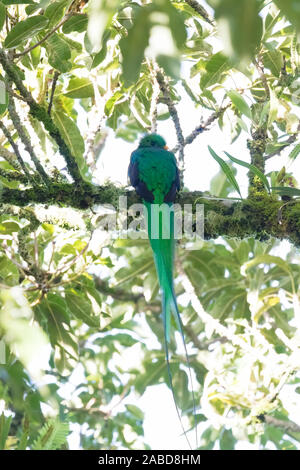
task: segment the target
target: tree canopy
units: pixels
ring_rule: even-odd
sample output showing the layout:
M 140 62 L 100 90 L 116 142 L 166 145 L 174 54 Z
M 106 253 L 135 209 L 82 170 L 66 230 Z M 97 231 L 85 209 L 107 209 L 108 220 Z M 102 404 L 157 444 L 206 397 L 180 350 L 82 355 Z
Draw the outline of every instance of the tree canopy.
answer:
M 107 221 L 114 220 L 114 209 L 119 210 L 120 197 L 127 197 L 128 206 L 139 201 L 132 188 L 119 186 L 112 175 L 109 181 L 99 183 L 99 162 L 109 134 L 121 141 L 135 143 L 145 133 L 159 131 L 161 122 L 168 120 L 173 124 L 177 141 L 174 151 L 181 171 L 182 189 L 177 197 L 179 206 L 204 204 L 204 240 L 182 239 L 177 243 L 176 288 L 192 370 L 197 414 L 193 414 L 193 402 L 186 361 L 173 333 L 170 350 L 176 400 L 192 433 L 198 424 L 201 449 L 234 449 L 245 445 L 260 449 L 300 449 L 299 403 L 300 383 L 300 300 L 299 295 L 300 191 L 294 170 L 299 153 L 300 15 L 298 0 L 57 0 L 0 0 L 0 306 L 0 449 L 62 449 L 68 446 L 68 434 L 74 429 L 80 436 L 80 449 L 131 449 L 148 448 L 143 429 L 144 411 L 137 400 L 150 386 L 169 382 L 164 353 L 160 300 L 154 263 L 148 240 L 126 238 L 122 220 L 112 229 Z M 219 163 L 219 173 L 211 180 L 210 191 L 190 191 L 185 184 L 186 154 L 216 125 L 233 142 L 248 142 L 239 156 L 216 153 L 213 140 L 204 158 Z M 186 134 L 177 108 L 184 95 L 199 112 L 198 122 L 189 122 L 190 132 Z M 247 167 L 248 194 L 241 193 L 238 169 Z

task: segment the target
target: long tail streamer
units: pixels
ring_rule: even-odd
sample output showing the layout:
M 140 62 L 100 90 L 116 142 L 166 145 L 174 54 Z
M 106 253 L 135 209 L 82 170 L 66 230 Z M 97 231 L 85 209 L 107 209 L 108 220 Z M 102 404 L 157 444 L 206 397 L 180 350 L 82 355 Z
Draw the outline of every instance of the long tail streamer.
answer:
M 174 255 L 175 249 L 174 226 L 174 212 L 172 203 L 165 203 L 161 205 L 144 201 L 146 212 L 146 217 L 149 240 L 153 251 L 156 268 L 160 286 L 162 293 L 162 307 L 164 330 L 164 337 L 167 367 L 170 385 L 177 414 L 179 418 L 184 435 L 190 448 L 192 448 L 188 438 L 187 433 L 183 425 L 176 399 L 170 365 L 169 349 L 171 324 L 171 313 L 173 313 L 176 322 L 181 336 L 184 347 L 192 390 L 193 410 L 194 416 L 196 421 L 196 411 L 195 400 L 192 376 L 190 363 L 183 331 L 183 327 L 178 308 L 174 290 L 173 275 Z M 195 423 L 196 435 L 196 448 L 198 447 L 197 422 Z

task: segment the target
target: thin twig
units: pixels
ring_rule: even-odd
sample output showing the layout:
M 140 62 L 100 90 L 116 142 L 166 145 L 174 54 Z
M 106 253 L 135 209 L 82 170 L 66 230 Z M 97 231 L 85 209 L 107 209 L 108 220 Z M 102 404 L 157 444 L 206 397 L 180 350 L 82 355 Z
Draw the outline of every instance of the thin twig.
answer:
M 196 138 L 199 135 L 205 131 L 209 130 L 210 125 L 222 115 L 225 111 L 231 105 L 230 103 L 225 106 L 220 108 L 219 110 L 214 112 L 204 123 L 197 126 L 184 140 L 184 146 L 185 146 L 192 143 Z M 179 145 L 177 145 L 171 150 L 174 154 L 175 153 L 179 150 Z
M 214 26 L 214 22 L 211 18 L 207 11 L 195 0 L 185 0 L 185 4 L 186 3 L 194 9 L 198 14 L 202 16 L 204 20 L 208 22 L 210 25 Z
M 265 160 L 267 160 L 275 156 L 280 155 L 281 152 L 286 148 L 296 142 L 297 138 L 298 138 L 298 134 L 300 131 L 300 120 L 297 129 L 297 133 L 294 134 L 289 137 L 280 148 L 269 154 L 265 156 Z
M 261 79 L 263 85 L 265 89 L 266 95 L 266 101 L 270 99 L 270 91 L 269 87 L 265 73 L 264 68 L 264 66 L 261 54 L 260 53 L 257 59 L 258 60 L 254 60 L 254 63 Z
M 34 181 L 27 168 L 25 164 L 19 151 L 18 147 L 15 143 L 9 131 L 6 127 L 2 121 L 0 121 L 0 127 L 13 149 L 19 163 L 22 169 L 28 180 L 29 181 L 34 184 Z
M 0 157 L 4 158 L 15 170 L 20 171 L 22 170 L 22 168 L 19 162 L 16 157 L 16 154 L 10 151 L 4 147 L 0 146 Z
M 48 115 L 50 116 L 53 103 L 53 100 L 56 86 L 59 75 L 59 72 L 57 71 L 55 71 L 52 83 L 51 94 L 48 109 Z
M 18 114 L 17 113 L 13 97 L 10 95 L 11 87 L 8 81 L 6 81 L 6 87 L 9 94 L 8 111 L 11 119 L 26 150 L 30 156 L 34 164 L 37 171 L 41 176 L 43 181 L 48 185 L 51 184 L 47 174 L 38 159 L 32 146 L 29 138 L 26 131 L 22 125 Z
M 149 117 L 151 124 L 151 133 L 156 133 L 157 131 L 157 109 L 160 92 L 160 88 L 156 75 L 154 71 L 153 66 L 150 61 L 148 61 L 148 65 L 152 84 L 153 86 L 151 102 Z
M 169 110 L 170 115 L 173 121 L 177 137 L 178 145 L 179 159 L 179 164 L 181 184 L 183 186 L 184 161 L 184 138 L 179 118 L 177 111 L 170 94 L 170 90 L 168 80 L 163 71 L 158 65 L 154 63 L 154 69 L 156 74 L 156 78 L 163 96 L 165 104 L 166 104 Z
M 36 102 L 30 93 L 24 85 L 19 75 L 10 58 L 3 49 L 0 48 L 0 62 L 10 81 L 14 82 L 17 88 L 30 107 L 30 114 L 43 123 L 50 136 L 54 139 L 58 146 L 61 154 L 65 159 L 66 161 L 69 173 L 78 185 L 82 185 L 82 178 L 77 164 L 76 159 L 70 150 L 56 125 L 50 117 L 44 107 Z

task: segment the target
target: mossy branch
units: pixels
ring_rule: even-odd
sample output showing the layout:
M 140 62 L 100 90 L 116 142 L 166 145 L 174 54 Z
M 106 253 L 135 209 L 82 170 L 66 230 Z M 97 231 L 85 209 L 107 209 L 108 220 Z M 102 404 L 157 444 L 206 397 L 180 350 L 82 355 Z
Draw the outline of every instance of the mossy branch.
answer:
M 39 121 L 42 122 L 45 128 L 58 145 L 60 153 L 65 159 L 69 173 L 77 184 L 81 185 L 83 183 L 77 163 L 75 158 L 66 144 L 53 120 L 48 114 L 47 109 L 46 109 L 35 101 L 30 93 L 24 85 L 18 73 L 18 69 L 11 61 L 6 54 L 4 50 L 0 48 L 0 62 L 7 75 L 9 81 L 13 82 L 23 98 L 28 103 L 30 110 L 30 114 Z
M 175 201 L 185 209 L 185 204 L 191 204 L 194 210 L 197 204 L 204 204 L 205 221 L 204 232 L 206 239 L 214 239 L 220 236 L 242 239 L 252 237 L 264 241 L 271 237 L 288 240 L 296 246 L 300 246 L 300 202 L 295 199 L 286 204 L 263 192 L 256 195 L 252 194 L 250 198 L 240 201 L 212 198 L 203 192 L 197 191 L 193 192 L 181 192 Z M 50 187 L 40 186 L 40 187 L 21 190 L 5 188 L 0 192 L 0 204 L 9 204 L 23 207 L 29 204 L 53 204 L 85 210 L 100 204 L 110 204 L 117 209 L 119 208 L 119 196 L 127 196 L 127 207 L 140 201 L 135 192 L 109 184 L 104 186 L 98 186 L 87 184 L 80 186 L 73 184 L 52 182 Z
M 6 81 L 6 87 L 9 94 L 8 110 L 10 117 L 17 132 L 20 138 L 24 145 L 25 149 L 28 153 L 37 171 L 41 177 L 43 182 L 48 185 L 50 182 L 48 176 L 36 155 L 33 146 L 32 146 L 28 135 L 25 129 L 22 124 L 19 116 L 16 110 L 14 99 L 10 94 L 11 90 L 12 92 L 10 84 Z

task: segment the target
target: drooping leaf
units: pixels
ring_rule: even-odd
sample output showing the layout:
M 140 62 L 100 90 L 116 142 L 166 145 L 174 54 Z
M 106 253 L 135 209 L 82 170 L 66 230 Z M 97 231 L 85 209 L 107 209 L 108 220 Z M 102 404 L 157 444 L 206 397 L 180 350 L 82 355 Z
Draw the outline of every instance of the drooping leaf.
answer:
M 209 151 L 213 158 L 218 162 L 228 179 L 231 183 L 233 187 L 238 193 L 241 197 L 239 186 L 233 173 L 231 169 L 227 163 L 220 157 L 218 156 L 210 146 L 208 146 Z
M 262 181 L 266 189 L 270 192 L 270 186 L 269 182 L 267 178 L 257 167 L 253 165 L 238 159 L 234 157 L 227 152 L 225 151 L 224 153 L 234 162 L 249 169 L 250 170 Z

